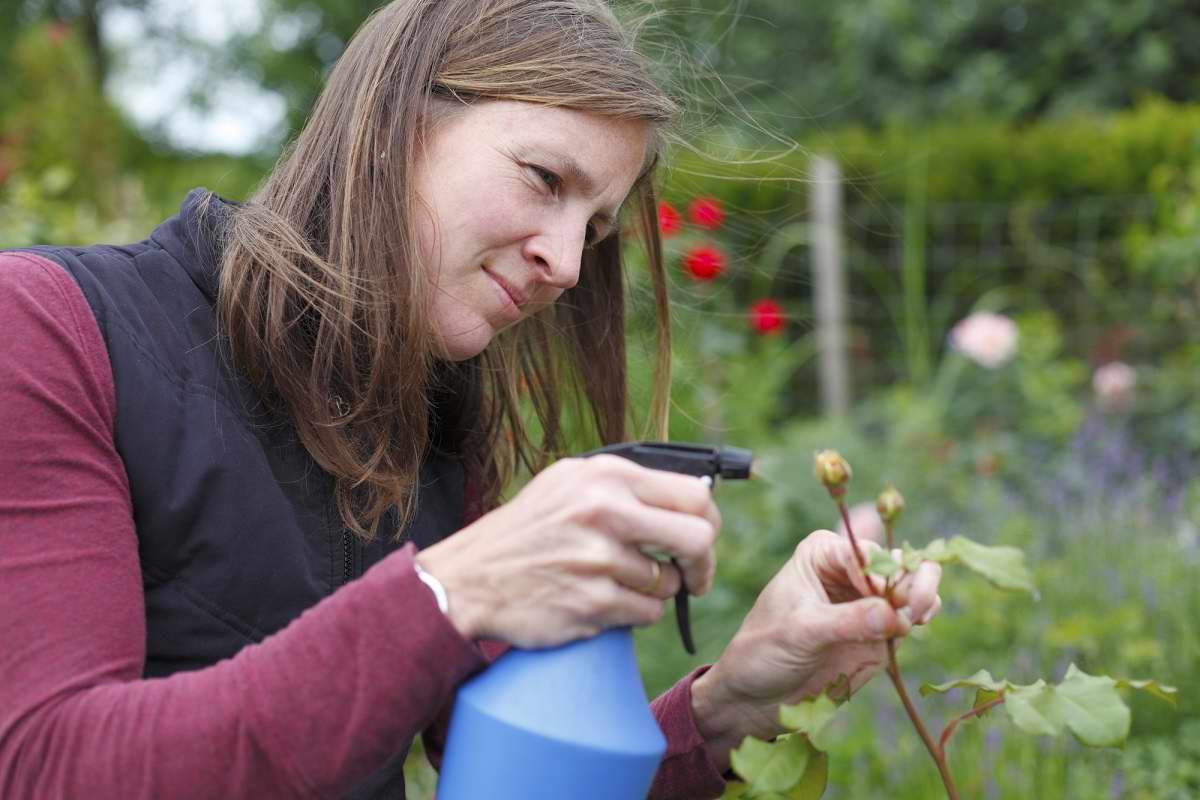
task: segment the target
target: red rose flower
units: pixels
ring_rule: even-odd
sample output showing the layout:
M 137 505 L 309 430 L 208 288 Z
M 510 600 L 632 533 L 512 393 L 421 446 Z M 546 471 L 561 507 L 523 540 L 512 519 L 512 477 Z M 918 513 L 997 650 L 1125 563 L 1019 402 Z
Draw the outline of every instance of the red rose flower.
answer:
M 725 268 L 725 256 L 722 251 L 711 245 L 696 246 L 685 254 L 683 262 L 684 267 L 693 279 L 700 281 L 711 281 L 721 274 Z
M 56 19 L 48 25 L 47 32 L 48 37 L 51 43 L 56 46 L 60 45 L 70 33 L 71 26 L 62 20 Z
M 720 227 L 724 220 L 726 214 L 720 201 L 713 197 L 701 197 L 693 200 L 689 207 L 689 216 L 692 222 L 702 228 L 709 230 L 714 230 Z
M 671 204 L 664 201 L 659 203 L 658 208 L 658 221 L 661 234 L 664 237 L 669 237 L 676 234 L 681 230 L 682 224 L 681 217 L 679 213 Z
M 759 334 L 766 335 L 774 333 L 783 329 L 785 322 L 783 309 L 779 303 L 771 299 L 765 299 L 755 302 L 750 308 L 750 320 L 752 328 Z

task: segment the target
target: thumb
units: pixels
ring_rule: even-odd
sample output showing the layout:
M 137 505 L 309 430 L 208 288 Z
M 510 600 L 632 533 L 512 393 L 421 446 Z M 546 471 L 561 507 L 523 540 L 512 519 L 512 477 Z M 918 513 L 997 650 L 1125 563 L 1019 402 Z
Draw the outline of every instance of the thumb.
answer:
M 866 598 L 855 601 L 822 606 L 802 612 L 801 633 L 808 644 L 818 648 L 839 644 L 880 641 L 907 633 L 908 626 L 887 602 L 879 598 Z

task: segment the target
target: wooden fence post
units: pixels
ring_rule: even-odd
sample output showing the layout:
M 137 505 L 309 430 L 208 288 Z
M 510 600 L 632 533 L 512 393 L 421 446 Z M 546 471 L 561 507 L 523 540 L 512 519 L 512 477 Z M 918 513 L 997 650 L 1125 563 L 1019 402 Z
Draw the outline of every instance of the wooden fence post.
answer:
M 850 397 L 845 319 L 846 315 L 846 295 L 841 225 L 842 207 L 842 188 L 839 168 L 836 161 L 819 155 L 813 160 L 811 206 L 813 213 L 812 259 L 813 267 L 813 285 L 821 403 L 823 412 L 828 415 L 841 415 L 847 413 Z

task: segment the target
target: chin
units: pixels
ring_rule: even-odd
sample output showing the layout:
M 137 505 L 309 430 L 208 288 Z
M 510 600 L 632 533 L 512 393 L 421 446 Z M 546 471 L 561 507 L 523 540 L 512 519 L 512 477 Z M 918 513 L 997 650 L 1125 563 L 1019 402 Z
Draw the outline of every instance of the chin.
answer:
M 442 344 L 446 359 L 453 361 L 466 361 L 482 353 L 494 338 L 496 332 L 490 326 L 486 325 L 479 329 L 443 338 Z

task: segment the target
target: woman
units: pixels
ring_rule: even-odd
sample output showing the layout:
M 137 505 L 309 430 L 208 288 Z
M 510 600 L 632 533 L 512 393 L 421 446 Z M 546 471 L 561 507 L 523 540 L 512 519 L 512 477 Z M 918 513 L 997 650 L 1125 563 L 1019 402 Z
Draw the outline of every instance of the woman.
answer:
M 5 591 L 0 613 L 0 796 L 179 797 L 402 796 L 404 753 L 419 732 L 436 762 L 454 689 L 505 646 L 551 646 L 613 626 L 650 623 L 682 583 L 699 595 L 712 584 L 719 514 L 702 482 L 608 458 L 562 459 L 564 400 L 579 395 L 601 442 L 627 439 L 619 219 L 627 207 L 648 253 L 660 318 L 659 389 L 651 420 L 664 429 L 668 345 L 666 294 L 651 182 L 664 128 L 676 111 L 601 3 L 588 0 L 397 0 L 369 19 L 340 60 L 307 126 L 252 201 L 239 207 L 198 191 L 144 242 L 123 247 L 41 248 L 0 255 L 0 407 L 6 409 L 0 451 L 0 575 Z M 865 594 L 843 540 L 823 531 L 809 536 L 766 589 L 719 661 L 688 676 L 653 704 L 670 743 L 652 797 L 719 796 L 732 748 L 746 735 L 773 736 L 776 706 L 819 691 L 845 673 L 859 686 L 882 661 L 882 642 L 936 613 L 937 568 L 931 564 L 905 583 L 893 606 Z M 538 474 L 511 502 L 499 505 L 500 489 L 522 462 Z M 520 421 L 521 392 L 538 415 L 539 441 Z M 670 553 L 680 567 L 652 562 L 646 550 Z

